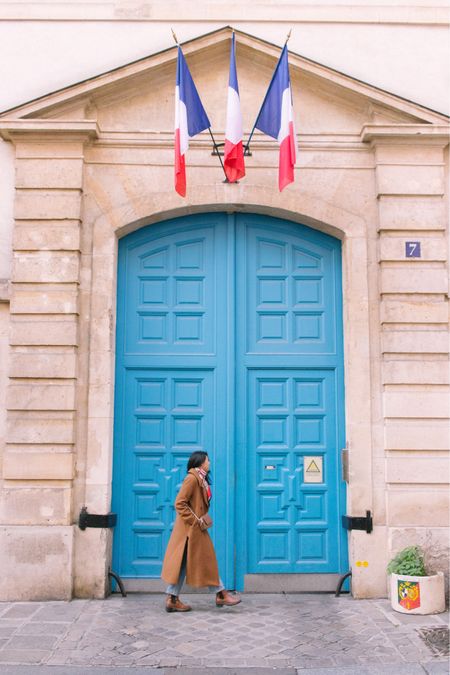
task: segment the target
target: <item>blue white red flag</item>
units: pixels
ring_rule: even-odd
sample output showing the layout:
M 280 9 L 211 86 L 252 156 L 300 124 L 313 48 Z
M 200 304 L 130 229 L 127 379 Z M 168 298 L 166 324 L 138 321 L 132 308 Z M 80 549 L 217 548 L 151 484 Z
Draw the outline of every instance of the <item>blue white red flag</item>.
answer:
M 185 155 L 188 149 L 190 138 L 210 127 L 210 122 L 202 104 L 185 59 L 180 46 L 178 51 L 175 98 L 175 189 L 183 198 L 186 194 Z
M 231 47 L 227 110 L 225 139 L 224 156 L 224 169 L 229 182 L 235 182 L 245 175 L 244 153 L 242 144 L 243 130 L 236 65 L 235 44 L 235 35 L 233 32 Z
M 280 146 L 279 155 L 279 188 L 280 192 L 290 183 L 294 181 L 294 168 L 297 156 L 297 142 L 295 130 L 291 87 L 290 82 L 287 45 L 285 45 L 275 70 L 255 125 L 261 131 L 278 140 Z

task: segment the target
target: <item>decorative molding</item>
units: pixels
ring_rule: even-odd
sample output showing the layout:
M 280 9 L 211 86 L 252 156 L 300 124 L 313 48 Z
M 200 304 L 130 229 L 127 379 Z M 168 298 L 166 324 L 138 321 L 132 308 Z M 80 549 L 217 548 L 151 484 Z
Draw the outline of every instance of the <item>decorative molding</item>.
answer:
M 7 279 L 0 279 L 0 303 L 10 303 L 11 292 L 10 281 Z
M 34 119 L 0 119 L 0 137 L 5 140 L 13 142 L 17 140 L 32 136 L 41 136 L 47 139 L 53 136 L 59 140 L 64 136 L 68 137 L 72 140 L 86 141 L 98 137 L 99 131 L 96 121 L 78 121 L 56 120 Z
M 186 4 L 180 1 L 175 1 L 168 3 L 161 0 L 134 2 L 119 0 L 104 2 L 69 1 L 65 2 L 20 2 L 3 0 L 0 7 L 0 20 L 16 21 L 68 22 L 72 21 L 111 22 L 173 22 L 207 24 L 214 22 L 226 23 L 248 21 L 248 11 L 245 5 L 241 3 L 232 4 L 223 2 L 208 3 L 207 9 L 200 4 L 193 4 L 186 13 Z M 410 3 L 404 5 L 397 3 L 368 5 L 364 3 L 346 4 L 322 2 L 314 2 L 299 3 L 294 0 L 285 0 L 283 4 L 289 9 L 289 26 L 296 22 L 317 24 L 328 23 L 361 24 L 447 25 L 449 20 L 448 5 L 434 0 L 433 5 L 417 2 L 413 9 Z M 275 4 L 256 1 L 252 5 L 252 22 L 258 24 L 270 22 L 281 22 L 279 7 Z
M 450 141 L 450 125 L 438 124 L 429 125 L 413 124 L 403 124 L 381 125 L 365 124 L 362 129 L 360 138 L 363 143 L 396 140 L 408 142 L 419 142 L 423 139 L 429 142 L 434 140 L 440 145 L 447 145 Z

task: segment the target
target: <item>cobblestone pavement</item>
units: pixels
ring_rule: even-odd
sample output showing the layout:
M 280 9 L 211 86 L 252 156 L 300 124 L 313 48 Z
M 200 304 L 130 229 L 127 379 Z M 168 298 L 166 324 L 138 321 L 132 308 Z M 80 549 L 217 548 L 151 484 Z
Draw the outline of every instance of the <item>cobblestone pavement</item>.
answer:
M 424 629 L 440 628 L 440 636 L 448 624 L 448 613 L 425 617 L 400 614 L 392 611 L 387 600 L 355 600 L 346 594 L 339 598 L 323 594 L 246 594 L 241 604 L 232 608 L 215 608 L 213 595 L 199 594 L 182 597 L 193 605 L 194 611 L 184 614 L 169 614 L 164 611 L 164 596 L 132 594 L 125 598 L 116 595 L 102 601 L 76 600 L 69 602 L 0 603 L 0 674 L 49 673 L 56 675 L 82 675 L 92 673 L 149 673 L 191 675 L 199 673 L 263 675 L 274 672 L 280 675 L 342 673 L 392 673 L 410 675 L 428 673 L 434 675 L 449 672 L 448 659 L 442 655 L 446 645 L 437 654 L 423 638 Z

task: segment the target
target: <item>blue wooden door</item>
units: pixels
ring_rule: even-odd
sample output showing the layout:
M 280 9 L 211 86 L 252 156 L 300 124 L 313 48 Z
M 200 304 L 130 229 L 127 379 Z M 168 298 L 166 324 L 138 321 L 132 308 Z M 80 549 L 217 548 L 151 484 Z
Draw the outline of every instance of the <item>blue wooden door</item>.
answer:
M 202 214 L 150 226 L 124 238 L 119 244 L 115 425 L 113 480 L 113 508 L 118 514 L 113 553 L 113 568 L 124 578 L 157 578 L 174 519 L 173 501 L 184 477 L 187 458 L 194 449 L 206 450 L 211 457 L 213 472 L 213 537 L 222 576 L 227 586 L 242 587 L 245 573 L 286 572 L 342 572 L 345 568 L 344 536 L 339 524 L 344 496 L 338 468 L 339 451 L 343 444 L 343 392 L 340 263 L 340 242 L 303 226 L 256 215 Z
M 340 522 L 345 503 L 339 461 L 340 453 L 345 444 L 343 419 L 344 411 L 340 243 L 327 235 L 283 221 L 242 214 L 237 217 L 237 286 L 243 290 L 237 296 L 238 381 L 237 387 L 239 446 L 242 450 L 238 455 L 240 484 L 237 495 L 246 494 L 246 499 L 239 502 L 239 511 L 245 515 L 239 536 L 241 554 L 238 575 L 241 584 L 244 573 L 338 573 L 347 569 L 345 539 Z
M 227 274 L 227 215 L 211 214 L 189 219 L 180 219 L 149 227 L 125 237 L 119 244 L 115 428 L 113 480 L 113 508 L 118 512 L 118 524 L 115 530 L 113 560 L 115 570 L 125 578 L 150 578 L 159 576 L 163 557 L 174 519 L 173 502 L 186 473 L 187 458 L 195 450 L 208 451 L 215 472 L 221 475 L 220 489 L 215 491 L 211 514 L 216 524 L 213 536 L 225 579 L 229 577 L 232 552 L 225 537 L 229 522 L 226 485 L 229 481 L 227 461 L 231 449 L 227 446 L 226 413 L 227 380 L 226 373 L 228 295 L 225 281 Z

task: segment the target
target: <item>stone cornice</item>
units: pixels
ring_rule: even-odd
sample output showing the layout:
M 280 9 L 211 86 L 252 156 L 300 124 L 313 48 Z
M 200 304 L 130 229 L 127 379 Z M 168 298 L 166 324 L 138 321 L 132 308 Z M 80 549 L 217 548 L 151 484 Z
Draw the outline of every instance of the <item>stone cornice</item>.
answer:
M 99 133 L 96 121 L 78 121 L 56 120 L 32 119 L 0 119 L 0 137 L 5 140 L 14 142 L 28 138 L 33 137 L 48 139 L 53 138 L 61 140 L 65 137 L 71 140 L 79 140 L 84 142 L 98 137 Z
M 208 3 L 207 11 L 201 3 L 192 5 L 186 12 L 186 3 L 176 0 L 169 3 L 159 0 L 135 2 L 100 1 L 96 2 L 82 0 L 52 3 L 34 2 L 20 2 L 9 0 L 0 3 L 0 19 L 15 21 L 90 21 L 113 22 L 121 21 L 134 22 L 173 22 L 194 21 L 198 23 L 248 21 L 248 9 L 241 3 L 232 4 L 224 2 Z M 359 2 L 345 4 L 317 2 L 300 3 L 291 1 L 284 2 L 285 9 L 289 11 L 289 23 L 297 22 L 318 24 L 323 23 L 347 23 L 448 25 L 449 16 L 447 4 L 435 1 L 432 6 L 422 1 L 416 2 L 412 12 L 411 6 L 404 6 L 395 2 L 369 5 Z M 280 21 L 280 10 L 276 3 L 269 3 L 255 0 L 252 4 L 252 23 L 263 23 Z
M 408 143 L 415 142 L 435 142 L 442 145 L 448 144 L 450 140 L 450 125 L 438 124 L 429 125 L 423 124 L 403 124 L 381 125 L 367 124 L 362 127 L 360 138 L 363 143 L 374 143 L 398 141 Z
M 10 301 L 10 293 L 11 295 L 10 283 L 8 279 L 0 279 L 0 303 L 9 303 Z

